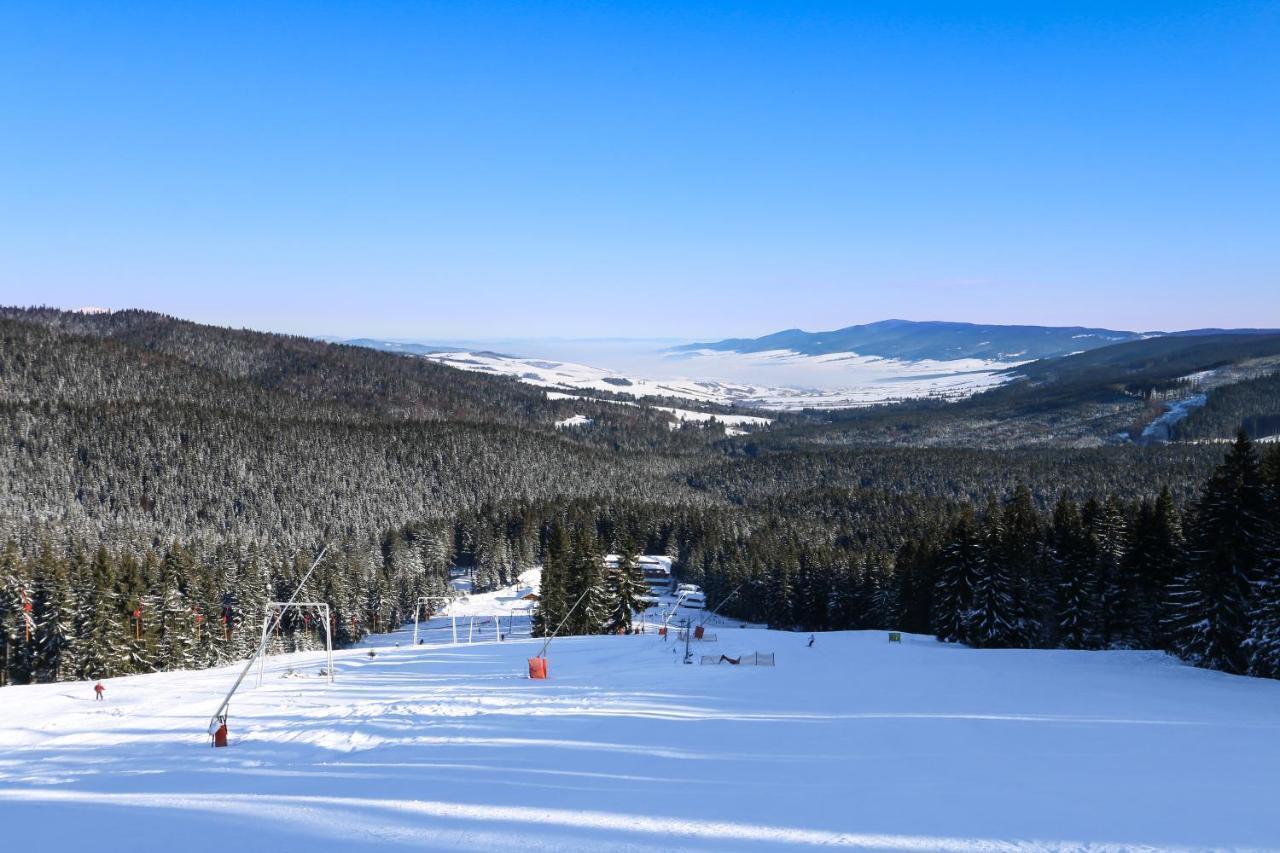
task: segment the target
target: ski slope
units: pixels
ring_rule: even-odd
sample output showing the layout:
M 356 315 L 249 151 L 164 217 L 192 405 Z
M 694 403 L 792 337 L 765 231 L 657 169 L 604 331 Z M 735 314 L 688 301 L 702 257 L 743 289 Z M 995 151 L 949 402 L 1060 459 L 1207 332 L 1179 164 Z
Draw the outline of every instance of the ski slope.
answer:
M 271 658 L 263 687 L 247 685 L 231 706 L 231 747 L 211 750 L 204 726 L 235 674 L 232 668 L 107 680 L 107 702 L 95 703 L 88 682 L 0 688 L 0 849 L 18 851 L 539 850 L 543 851 L 802 850 L 978 851 L 999 850 L 1270 848 L 1280 846 L 1280 683 L 1192 669 L 1162 655 L 1143 652 L 976 651 L 908 635 L 892 646 L 883 632 L 820 633 L 812 649 L 805 636 L 720 623 L 698 653 L 776 652 L 776 668 L 682 665 L 683 645 L 654 635 L 562 638 L 551 645 L 549 681 L 524 677 L 537 639 L 450 645 L 442 629 L 414 648 L 406 631 L 376 638 L 377 657 L 360 648 L 335 652 L 336 685 L 318 676 L 322 653 Z M 483 598 L 461 610 L 492 610 Z

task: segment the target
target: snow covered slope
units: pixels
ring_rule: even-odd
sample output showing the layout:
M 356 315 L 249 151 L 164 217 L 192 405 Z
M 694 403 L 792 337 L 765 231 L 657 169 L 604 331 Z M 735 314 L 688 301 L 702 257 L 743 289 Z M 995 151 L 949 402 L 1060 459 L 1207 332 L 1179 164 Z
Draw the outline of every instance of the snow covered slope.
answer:
M 924 397 L 959 399 L 1009 380 L 1003 372 L 1011 363 L 967 359 L 948 361 L 904 361 L 845 353 L 811 356 L 789 351 L 770 351 L 745 354 L 707 350 L 672 355 L 660 368 L 667 373 L 682 372 L 705 377 L 776 375 L 779 385 L 746 380 L 674 378 L 644 379 L 614 371 L 570 362 L 512 356 L 489 352 L 439 352 L 422 354 L 425 358 L 462 369 L 514 377 L 532 384 L 561 391 L 596 390 L 625 393 L 641 397 L 677 397 L 701 402 L 753 406 L 781 410 L 809 408 L 846 408 Z
M 428 359 L 461 369 L 515 377 L 534 385 L 565 390 L 598 390 L 631 394 L 638 397 L 671 396 L 712 403 L 749 402 L 758 391 L 754 386 L 687 379 L 663 380 L 649 380 L 628 376 L 618 372 L 576 363 L 536 358 L 525 358 L 490 352 L 438 352 L 423 355 Z
M 777 667 L 681 665 L 683 645 L 654 635 L 558 639 L 550 648 L 550 680 L 533 682 L 524 676 L 538 640 L 449 645 L 445 630 L 431 631 L 429 644 L 412 647 L 408 630 L 376 639 L 377 657 L 362 648 L 335 653 L 337 683 L 330 687 L 316 674 L 322 655 L 303 654 L 270 660 L 264 687 L 244 689 L 231 706 L 231 748 L 209 749 L 205 723 L 235 674 L 231 668 L 107 680 L 107 702 L 95 703 L 87 682 L 0 688 L 0 814 L 4 851 L 59 851 L 530 850 L 853 850 L 952 851 L 1256 847 L 1280 845 L 1280 809 L 1274 808 L 1280 769 L 1280 684 L 1188 668 L 1163 655 L 1140 652 L 975 651 L 908 635 L 892 646 L 883 632 L 821 633 L 812 649 L 801 635 L 715 624 L 699 654 L 776 652 Z

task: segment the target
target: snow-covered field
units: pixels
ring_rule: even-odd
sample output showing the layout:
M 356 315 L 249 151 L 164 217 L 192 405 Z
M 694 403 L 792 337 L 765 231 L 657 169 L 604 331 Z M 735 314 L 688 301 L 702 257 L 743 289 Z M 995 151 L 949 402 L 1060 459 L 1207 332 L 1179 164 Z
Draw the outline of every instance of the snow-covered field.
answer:
M 844 353 L 810 356 L 782 350 L 747 354 L 704 350 L 651 360 L 648 366 L 668 378 L 641 378 L 632 374 L 565 361 L 509 356 L 491 352 L 431 352 L 421 357 L 462 369 L 515 377 L 533 385 L 564 391 L 596 390 L 626 393 L 639 397 L 677 397 L 706 403 L 735 404 L 781 410 L 812 408 L 848 408 L 922 397 L 960 399 L 1010 380 L 1002 371 L 1017 362 L 998 363 L 972 359 L 945 361 L 905 361 Z M 758 381 L 764 375 L 770 382 Z
M 376 658 L 365 647 L 336 652 L 336 684 L 318 677 L 322 653 L 271 659 L 263 688 L 244 688 L 231 707 L 231 747 L 211 750 L 204 725 L 234 677 L 234 668 L 111 679 L 105 703 L 94 703 L 89 683 L 0 688 L 0 849 L 11 851 L 550 850 L 806 850 L 823 847 L 894 851 L 1048 849 L 1280 848 L 1280 683 L 1195 670 L 1153 652 L 973 651 L 910 635 L 891 645 L 882 631 L 821 634 L 809 649 L 804 635 L 712 624 L 718 641 L 694 645 L 696 653 L 776 652 L 777 667 L 682 665 L 683 644 L 655 635 L 559 639 L 550 647 L 550 680 L 529 681 L 525 661 L 541 644 L 532 639 L 449 645 L 444 620 L 435 620 L 428 645 L 411 646 L 410 630 L 375 638 Z M 494 601 L 476 597 L 459 608 L 491 611 Z
M 425 354 L 423 358 L 465 370 L 515 377 L 527 383 L 542 387 L 566 390 L 592 390 L 631 394 L 637 397 L 675 397 L 710 403 L 749 403 L 757 390 L 753 386 L 683 378 L 660 380 L 643 379 L 607 369 L 569 362 L 537 358 L 524 358 L 488 352 L 441 352 Z

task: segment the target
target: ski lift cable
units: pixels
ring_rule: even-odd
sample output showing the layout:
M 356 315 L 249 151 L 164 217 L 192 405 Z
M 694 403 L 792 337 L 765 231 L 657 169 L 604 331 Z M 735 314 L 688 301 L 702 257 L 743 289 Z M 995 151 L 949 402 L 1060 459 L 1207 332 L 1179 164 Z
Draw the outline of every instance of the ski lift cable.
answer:
M 313 562 L 284 608 L 279 609 L 264 634 L 255 652 L 246 663 L 244 668 L 211 719 L 208 730 L 211 734 L 226 721 L 227 712 L 231 699 L 251 669 L 254 663 L 264 651 L 269 639 L 271 631 L 278 626 L 284 614 L 297 598 L 306 582 L 319 564 L 329 549 L 330 545 L 326 543 Z
M 739 584 L 730 594 L 717 605 L 715 609 L 711 611 L 701 620 L 700 625 L 705 626 L 706 622 L 712 617 L 716 616 L 721 608 L 739 592 L 744 584 Z
M 559 631 L 591 590 L 587 589 L 582 594 L 574 605 L 565 615 L 555 630 L 546 640 L 537 657 L 544 657 L 547 649 L 551 641 L 558 635 Z

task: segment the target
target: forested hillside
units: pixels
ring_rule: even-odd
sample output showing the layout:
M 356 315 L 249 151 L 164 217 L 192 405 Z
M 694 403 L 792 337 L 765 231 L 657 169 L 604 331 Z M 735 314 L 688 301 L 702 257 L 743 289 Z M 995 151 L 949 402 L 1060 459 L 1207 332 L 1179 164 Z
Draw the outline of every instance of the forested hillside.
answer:
M 955 403 L 921 399 L 893 406 L 810 413 L 807 419 L 790 419 L 800 442 L 874 446 L 1028 448 L 1041 446 L 1087 448 L 1111 445 L 1138 437 L 1144 427 L 1163 411 L 1165 400 L 1194 393 L 1196 375 L 1243 365 L 1254 365 L 1247 373 L 1275 375 L 1280 369 L 1280 334 L 1263 331 L 1252 333 L 1219 333 L 1187 334 L 1128 341 L 1060 358 L 1045 359 L 1006 370 L 1009 382 Z M 1191 417 L 1176 437 L 1203 437 L 1216 430 L 1215 438 L 1230 440 L 1248 417 L 1267 417 L 1275 414 L 1275 398 L 1265 395 L 1271 386 L 1261 379 L 1253 385 L 1224 384 L 1211 390 L 1209 413 Z M 783 440 L 788 430 L 775 431 L 774 441 Z
M 1275 373 L 1224 386 L 1209 394 L 1205 405 L 1174 426 L 1171 434 L 1176 440 L 1191 441 L 1224 438 L 1241 429 L 1256 437 L 1280 436 L 1280 368 Z
M 668 415 L 642 407 L 584 400 L 557 401 L 513 380 L 454 370 L 413 357 L 284 336 L 203 326 L 146 312 L 83 315 L 44 310 L 0 310 L 0 536 L 0 635 L 4 680 L 74 678 L 216 663 L 244 655 L 264 601 L 290 591 L 311 553 L 332 544 L 307 594 L 331 602 L 342 642 L 408 619 L 418 594 L 443 592 L 451 565 L 470 569 L 480 590 L 511 581 L 518 568 L 541 562 L 565 594 L 590 592 L 602 615 L 577 626 L 587 632 L 611 626 L 610 579 L 596 569 L 604 552 L 668 553 L 682 578 L 705 585 L 712 606 L 728 600 L 723 612 L 788 628 L 897 627 L 985 645 L 1156 646 L 1228 671 L 1270 672 L 1257 653 L 1270 635 L 1279 462 L 1241 443 L 1223 474 L 1221 444 L 1069 449 L 1048 440 L 1021 449 L 852 447 L 832 433 L 877 420 L 784 417 L 770 430 L 730 439 L 716 425 L 671 429 Z M 1205 607 L 1236 615 L 1211 639 L 1193 637 Z M 284 647 L 316 641 L 315 626 L 290 622 L 277 641 Z M 558 419 L 588 413 L 591 426 L 557 430 Z M 1243 572 L 1224 587 L 1217 579 L 1228 563 Z M 1242 550 L 1207 557 L 1208 549 L 1230 541 Z M 1229 536 L 1223 526 L 1239 515 L 1248 522 Z

